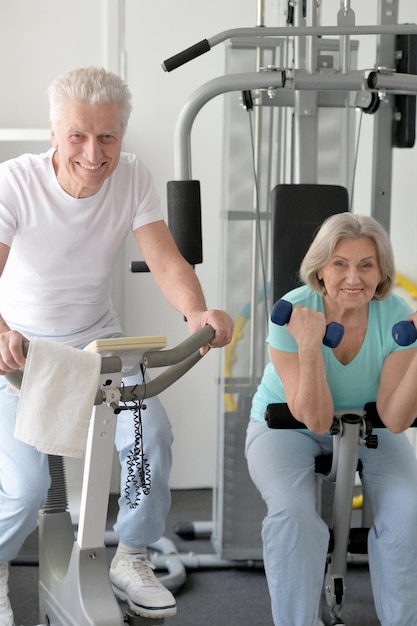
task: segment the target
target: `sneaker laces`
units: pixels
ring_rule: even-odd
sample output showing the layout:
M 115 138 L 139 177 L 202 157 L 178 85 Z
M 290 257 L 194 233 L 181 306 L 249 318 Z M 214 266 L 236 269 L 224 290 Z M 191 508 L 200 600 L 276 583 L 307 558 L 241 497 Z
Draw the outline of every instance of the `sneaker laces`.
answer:
M 130 555 L 125 557 L 124 561 L 129 569 L 131 569 L 135 576 L 136 576 L 145 584 L 150 587 L 159 587 L 160 584 L 154 573 L 155 567 L 148 559 L 135 555 Z

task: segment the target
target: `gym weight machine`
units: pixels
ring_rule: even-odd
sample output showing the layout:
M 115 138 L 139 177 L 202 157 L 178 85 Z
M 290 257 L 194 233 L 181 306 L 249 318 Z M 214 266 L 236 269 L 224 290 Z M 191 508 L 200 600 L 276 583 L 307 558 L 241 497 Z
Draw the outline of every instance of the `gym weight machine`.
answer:
M 412 147 L 414 140 L 416 79 L 415 52 L 417 28 L 414 24 L 397 24 L 399 0 L 378 1 L 378 25 L 356 26 L 351 2 L 341 1 L 335 27 L 316 25 L 316 0 L 293 3 L 293 22 L 284 27 L 270 28 L 258 20 L 258 27 L 227 30 L 200 42 L 163 62 L 163 69 L 170 71 L 226 42 L 227 73 L 204 84 L 188 98 L 177 121 L 174 144 L 175 180 L 168 182 L 168 205 L 169 225 L 183 254 L 193 265 L 202 262 L 199 182 L 192 177 L 191 138 L 193 125 L 201 109 L 214 97 L 225 95 L 225 158 L 224 207 L 221 213 L 224 243 L 222 264 L 224 307 L 236 317 L 237 327 L 243 336 L 233 341 L 232 368 L 225 367 L 219 376 L 219 401 L 217 474 L 214 488 L 213 521 L 184 527 L 184 536 L 210 536 L 220 564 L 229 561 L 236 565 L 262 560 L 261 525 L 265 507 L 248 476 L 243 449 L 250 402 L 266 362 L 264 313 L 289 288 L 297 286 L 296 274 L 300 257 L 294 259 L 293 273 L 284 289 L 274 279 L 271 268 L 283 263 L 281 250 L 272 242 L 275 228 L 271 190 L 284 187 L 307 188 L 336 185 L 353 190 L 354 170 L 354 110 L 372 118 L 374 130 L 372 174 L 371 214 L 390 231 L 392 147 Z M 377 57 L 372 69 L 356 70 L 357 46 L 354 36 L 376 35 L 378 39 Z M 291 247 L 304 234 L 301 210 L 293 224 L 302 232 L 286 232 Z M 245 144 L 246 113 L 255 120 L 253 151 L 248 139 Z M 318 207 L 321 200 L 317 196 L 304 207 L 304 220 L 309 221 L 308 206 Z M 286 226 L 291 220 L 293 205 L 288 201 Z M 350 196 L 343 210 L 350 210 L 352 200 Z M 249 185 L 255 171 L 256 181 Z

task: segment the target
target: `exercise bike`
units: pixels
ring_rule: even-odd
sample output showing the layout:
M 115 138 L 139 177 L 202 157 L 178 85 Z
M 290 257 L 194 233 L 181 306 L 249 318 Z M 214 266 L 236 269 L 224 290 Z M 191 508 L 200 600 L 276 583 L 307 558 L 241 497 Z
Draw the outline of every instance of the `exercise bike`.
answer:
M 175 382 L 201 359 L 199 348 L 209 343 L 215 334 L 211 326 L 206 326 L 174 348 L 164 350 L 166 343 L 165 337 L 130 337 L 102 339 L 92 343 L 87 348 L 98 352 L 102 358 L 100 379 L 90 422 L 86 447 L 78 529 L 75 534 L 68 506 L 63 457 L 48 455 L 51 483 L 46 502 L 39 515 L 39 606 L 40 626 L 121 626 L 127 623 L 133 626 L 152 626 L 164 623 L 164 619 L 143 618 L 128 608 L 124 616 L 113 593 L 109 579 L 105 540 L 105 531 L 117 416 L 127 403 L 156 396 Z M 123 386 L 121 377 L 135 375 L 139 370 L 165 366 L 166 369 L 154 379 L 135 386 Z M 19 389 L 24 375 L 20 370 L 7 375 L 8 381 Z

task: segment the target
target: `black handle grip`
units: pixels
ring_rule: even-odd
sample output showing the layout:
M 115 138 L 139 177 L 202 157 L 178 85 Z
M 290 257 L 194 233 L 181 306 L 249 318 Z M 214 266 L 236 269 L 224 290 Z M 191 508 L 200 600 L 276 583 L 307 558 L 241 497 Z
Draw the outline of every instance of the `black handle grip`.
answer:
M 200 264 L 203 260 L 202 239 L 202 226 L 200 182 L 197 180 L 175 180 L 167 182 L 168 225 L 180 252 L 185 259 L 192 265 Z
M 130 271 L 133 273 L 141 273 L 148 272 L 150 271 L 145 261 L 132 261 L 130 264 Z
M 284 325 L 289 322 L 293 309 L 292 304 L 284 299 L 280 299 L 275 303 L 271 313 L 271 321 L 279 325 Z M 340 343 L 344 334 L 344 326 L 336 322 L 332 322 L 327 325 L 325 334 L 323 338 L 323 344 L 331 348 L 337 347 Z
M 273 404 L 268 404 L 264 416 L 269 428 L 274 429 L 308 429 L 304 423 L 298 421 L 292 414 L 287 404 L 285 403 L 271 403 Z
M 207 52 L 211 49 L 210 45 L 207 39 L 205 39 L 188 48 L 164 61 L 162 64 L 162 68 L 166 71 L 169 72 L 173 70 Z

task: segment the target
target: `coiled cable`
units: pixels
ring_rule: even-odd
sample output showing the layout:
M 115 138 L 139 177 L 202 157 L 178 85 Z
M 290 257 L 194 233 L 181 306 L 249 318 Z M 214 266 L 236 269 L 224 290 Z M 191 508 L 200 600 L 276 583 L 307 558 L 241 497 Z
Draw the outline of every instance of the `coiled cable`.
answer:
M 131 411 L 133 415 L 134 433 L 134 444 L 127 457 L 127 474 L 126 483 L 124 489 L 125 497 L 130 508 L 135 509 L 139 505 L 142 494 L 146 496 L 150 493 L 151 487 L 151 471 L 149 462 L 145 455 L 144 450 L 143 430 L 142 421 L 142 411 L 147 408 L 144 402 L 146 395 L 145 367 L 141 364 L 142 378 L 142 382 L 144 391 L 142 398 L 138 398 L 135 393 L 135 386 L 132 390 L 133 405 L 128 405 L 124 402 L 125 408 Z

